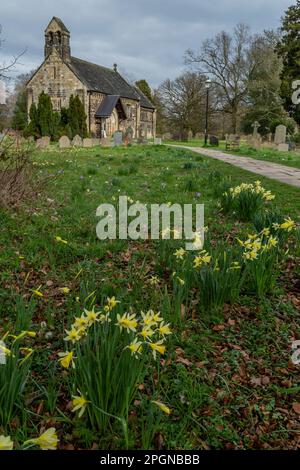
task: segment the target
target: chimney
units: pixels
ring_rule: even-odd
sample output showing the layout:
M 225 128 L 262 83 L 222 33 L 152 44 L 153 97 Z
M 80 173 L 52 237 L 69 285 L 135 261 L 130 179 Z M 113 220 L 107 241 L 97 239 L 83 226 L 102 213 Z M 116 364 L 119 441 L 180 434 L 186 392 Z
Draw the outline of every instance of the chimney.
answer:
M 118 71 L 117 68 L 117 64 L 115 63 L 114 62 L 113 67 L 114 71 L 117 72 Z

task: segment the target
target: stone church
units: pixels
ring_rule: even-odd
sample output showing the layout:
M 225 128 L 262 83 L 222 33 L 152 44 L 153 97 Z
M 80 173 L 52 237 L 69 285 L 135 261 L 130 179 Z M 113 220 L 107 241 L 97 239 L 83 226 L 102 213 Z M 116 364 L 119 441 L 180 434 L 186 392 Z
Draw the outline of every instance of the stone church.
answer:
M 44 61 L 27 83 L 28 111 L 32 103 L 37 103 L 39 95 L 43 91 L 51 97 L 53 109 L 59 112 L 62 107 L 68 107 L 70 95 L 78 95 L 84 105 L 87 118 L 87 127 L 90 134 L 95 137 L 110 137 L 117 129 L 125 133 L 130 133 L 135 138 L 150 138 L 155 137 L 156 125 L 156 112 L 154 106 L 141 91 L 127 82 L 118 72 L 116 63 L 111 69 L 76 58 L 71 55 L 70 40 L 70 33 L 62 21 L 58 17 L 53 17 L 45 31 Z

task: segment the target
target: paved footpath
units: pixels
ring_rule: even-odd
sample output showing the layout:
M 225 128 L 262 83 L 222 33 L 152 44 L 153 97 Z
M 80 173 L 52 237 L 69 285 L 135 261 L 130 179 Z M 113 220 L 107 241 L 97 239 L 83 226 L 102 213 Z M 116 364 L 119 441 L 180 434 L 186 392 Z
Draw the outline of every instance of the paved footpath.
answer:
M 271 162 L 253 159 L 253 158 L 229 154 L 217 150 L 213 150 L 205 148 L 174 145 L 171 145 L 180 148 L 184 148 L 208 157 L 214 158 L 241 168 L 254 173 L 300 188 L 300 169 L 291 167 Z

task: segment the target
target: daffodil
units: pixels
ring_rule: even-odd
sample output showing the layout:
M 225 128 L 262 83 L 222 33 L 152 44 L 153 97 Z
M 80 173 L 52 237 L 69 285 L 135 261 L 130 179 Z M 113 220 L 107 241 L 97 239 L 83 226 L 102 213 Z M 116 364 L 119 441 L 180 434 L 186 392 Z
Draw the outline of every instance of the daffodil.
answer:
M 98 319 L 100 312 L 95 312 L 94 307 L 93 308 L 93 309 L 89 311 L 89 310 L 84 309 L 85 316 L 88 326 L 90 326 L 99 320 Z
M 153 342 L 148 343 L 150 347 L 152 350 L 154 359 L 156 359 L 156 352 L 157 352 L 162 355 L 166 354 L 165 353 L 166 348 L 163 344 L 163 341 L 161 340 L 155 343 L 151 343 Z
M 124 348 L 130 350 L 133 356 L 137 357 L 139 353 L 140 355 L 142 351 L 142 342 L 139 342 L 136 337 L 134 340 L 134 341 Z
M 154 334 L 154 330 L 153 330 L 149 327 L 144 327 L 140 332 L 139 334 L 145 339 L 150 339 Z
M 180 285 L 183 286 L 185 285 L 185 281 L 184 280 L 177 276 L 176 278 Z
M 73 396 L 72 404 L 73 406 L 72 412 L 74 412 L 79 411 L 79 412 L 78 416 L 81 417 L 84 413 L 89 402 L 81 393 L 79 396 Z
M 13 442 L 9 436 L 0 435 L 0 450 L 12 450 L 13 448 Z
M 68 369 L 71 364 L 74 369 L 75 367 L 74 358 L 74 354 L 71 350 L 71 352 L 65 351 L 67 352 L 62 352 L 58 353 L 59 358 L 60 357 L 59 361 L 62 367 Z
M 160 408 L 160 410 L 164 412 L 165 414 L 169 415 L 171 414 L 171 410 L 168 406 L 161 402 L 157 401 L 152 401 L 152 403 L 153 403 Z
M 136 319 L 136 315 L 135 314 L 125 313 L 123 316 L 117 315 L 117 321 L 116 325 L 120 327 L 120 330 L 124 329 L 123 328 L 127 330 L 127 332 L 132 331 L 136 331 L 136 329 L 138 325 L 138 323 Z
M 68 244 L 68 242 L 60 237 L 61 236 L 55 236 L 55 241 L 56 241 L 63 244 Z
M 289 232 L 296 228 L 296 224 L 291 218 L 287 218 L 283 220 L 285 222 L 280 225 L 280 228 L 288 231 Z
M 25 442 L 24 445 L 33 444 L 38 446 L 43 450 L 56 450 L 59 441 L 54 427 L 51 427 L 43 433 L 37 438 L 30 439 Z
M 70 288 L 66 287 L 61 287 L 63 288 L 59 288 L 59 291 L 62 293 L 66 295 L 67 294 L 70 292 Z
M 186 252 L 187 251 L 182 248 L 181 248 L 177 250 L 176 250 L 174 254 L 174 256 L 178 259 L 184 260 L 183 259 L 184 255 L 185 257 Z
M 159 327 L 158 330 L 158 331 L 162 336 L 169 335 L 172 333 L 170 329 L 170 325 L 168 324 L 164 324 L 166 323 L 162 322 Z
M 120 301 L 118 301 L 114 298 L 116 297 L 112 297 L 107 299 L 107 305 L 110 311 L 114 309 Z
M 44 297 L 44 294 L 40 291 L 40 287 L 42 286 L 38 287 L 37 289 L 31 289 L 32 292 L 38 297 Z
M 159 280 L 157 276 L 151 276 L 151 278 L 149 280 L 150 285 L 156 286 L 159 285 Z
M 79 329 L 79 330 L 86 327 L 88 323 L 87 317 L 86 317 L 83 315 L 80 316 L 82 317 L 75 317 L 75 322 L 74 320 L 73 326 L 75 329 Z
M 81 334 L 80 330 L 76 329 L 77 328 L 73 328 L 70 330 L 66 330 L 66 332 L 67 336 L 63 339 L 66 341 L 69 341 L 73 343 L 74 343 L 80 340 L 82 335 Z
M 99 319 L 99 321 L 101 324 L 106 323 L 110 323 L 111 321 L 111 319 L 109 315 L 110 315 L 110 312 L 105 313 L 107 314 L 100 314 Z

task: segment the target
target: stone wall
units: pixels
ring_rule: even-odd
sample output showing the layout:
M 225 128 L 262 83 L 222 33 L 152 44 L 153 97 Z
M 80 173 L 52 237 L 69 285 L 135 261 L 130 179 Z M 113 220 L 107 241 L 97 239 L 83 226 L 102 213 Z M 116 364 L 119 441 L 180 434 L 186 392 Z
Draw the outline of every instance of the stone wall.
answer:
M 156 112 L 153 110 L 141 107 L 140 112 L 140 130 L 141 132 L 144 137 L 149 138 L 155 137 L 156 121 Z
M 34 75 L 27 85 L 28 103 L 28 112 L 33 102 L 37 104 L 39 95 L 43 92 L 47 93 L 51 98 L 54 111 L 59 111 L 63 107 L 68 107 L 71 94 L 79 96 L 85 107 L 86 114 L 88 110 L 87 95 L 86 88 L 70 69 L 62 60 L 56 51 L 53 51 Z

